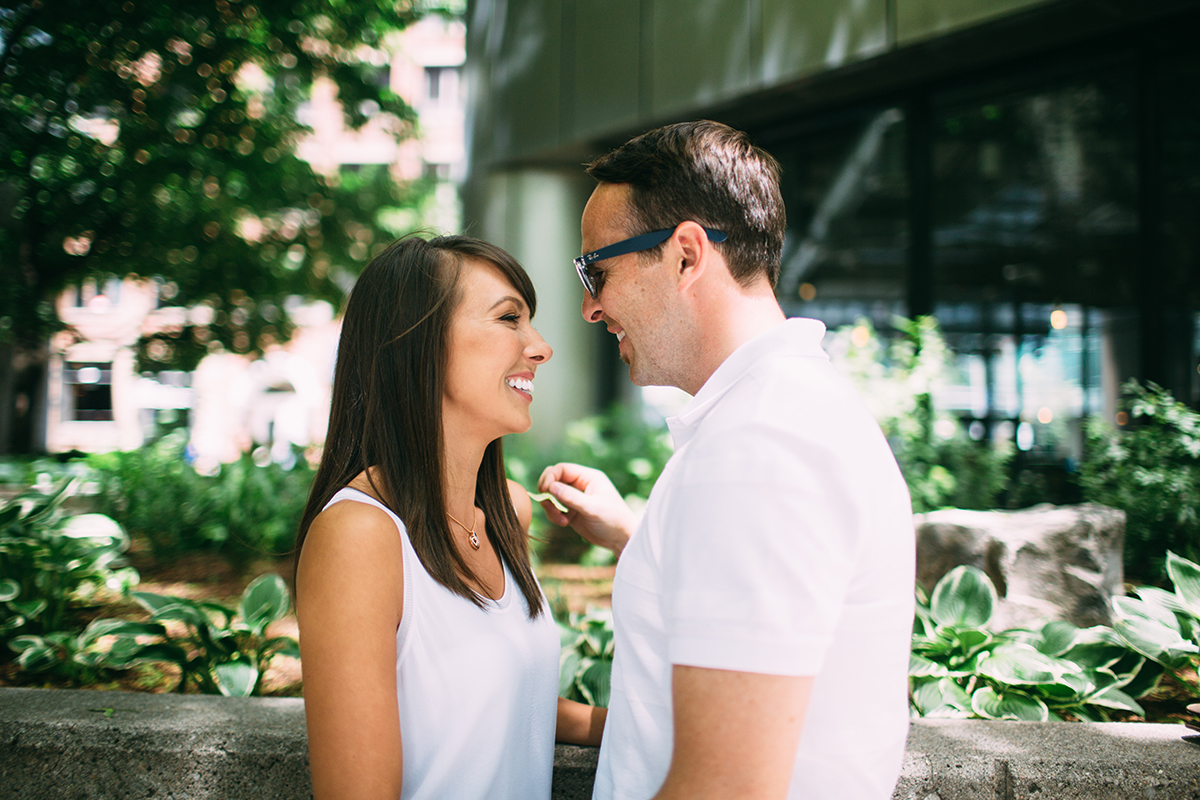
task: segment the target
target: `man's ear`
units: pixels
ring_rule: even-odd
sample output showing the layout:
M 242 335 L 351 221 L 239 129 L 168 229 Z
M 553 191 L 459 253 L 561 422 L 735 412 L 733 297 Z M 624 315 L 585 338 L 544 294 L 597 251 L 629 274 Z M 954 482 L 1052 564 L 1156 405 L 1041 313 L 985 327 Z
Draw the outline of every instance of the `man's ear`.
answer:
M 703 227 L 693 221 L 685 221 L 678 226 L 672 237 L 672 242 L 677 249 L 676 276 L 681 288 L 688 288 L 698 280 L 706 269 L 711 246 Z

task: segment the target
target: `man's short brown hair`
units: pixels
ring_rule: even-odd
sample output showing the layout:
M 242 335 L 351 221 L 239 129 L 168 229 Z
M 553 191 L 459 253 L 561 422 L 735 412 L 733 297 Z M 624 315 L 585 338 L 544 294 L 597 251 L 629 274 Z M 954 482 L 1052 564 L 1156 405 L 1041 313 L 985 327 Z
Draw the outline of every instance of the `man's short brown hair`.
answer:
M 665 126 L 643 134 L 586 165 L 587 173 L 600 182 L 631 185 L 630 235 L 670 228 L 687 219 L 724 232 L 729 238 L 714 246 L 722 253 L 732 276 L 742 285 L 748 285 L 762 274 L 774 288 L 779 276 L 786 217 L 779 186 L 780 167 L 772 156 L 752 144 L 745 133 L 713 121 L 696 121 Z

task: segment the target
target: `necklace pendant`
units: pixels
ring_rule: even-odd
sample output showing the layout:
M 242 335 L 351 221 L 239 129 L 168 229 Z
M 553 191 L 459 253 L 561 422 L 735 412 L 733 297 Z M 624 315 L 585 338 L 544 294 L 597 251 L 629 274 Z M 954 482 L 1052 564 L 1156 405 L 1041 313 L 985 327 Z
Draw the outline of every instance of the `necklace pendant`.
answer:
M 478 538 L 475 532 L 471 531 L 469 534 L 469 540 L 472 546 L 476 549 L 480 549 L 480 543 Z

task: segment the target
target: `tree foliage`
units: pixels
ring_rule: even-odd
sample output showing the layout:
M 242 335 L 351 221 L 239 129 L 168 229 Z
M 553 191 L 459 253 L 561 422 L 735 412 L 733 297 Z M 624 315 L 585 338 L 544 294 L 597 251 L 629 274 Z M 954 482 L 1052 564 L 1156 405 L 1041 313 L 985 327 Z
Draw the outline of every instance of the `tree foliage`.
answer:
M 370 61 L 389 33 L 410 23 L 418 12 L 411 1 L 385 0 L 32 0 L 0 9 L 0 284 L 0 342 L 34 343 L 59 326 L 52 300 L 65 288 L 89 278 L 134 275 L 162 281 L 161 296 L 171 304 L 203 309 L 155 351 L 163 363 L 191 362 L 215 346 L 243 353 L 288 336 L 285 297 L 341 298 L 338 278 L 353 274 L 392 233 L 380 225 L 380 207 L 406 204 L 415 188 L 394 186 L 385 169 L 361 171 L 352 187 L 320 175 L 296 156 L 296 144 L 307 131 L 302 116 L 313 82 L 323 77 L 334 81 L 349 125 L 356 128 L 377 112 L 389 114 L 397 137 L 409 134 L 414 124 L 413 111 L 378 78 L 387 73 Z M 357 200 L 363 190 L 374 193 L 366 209 Z

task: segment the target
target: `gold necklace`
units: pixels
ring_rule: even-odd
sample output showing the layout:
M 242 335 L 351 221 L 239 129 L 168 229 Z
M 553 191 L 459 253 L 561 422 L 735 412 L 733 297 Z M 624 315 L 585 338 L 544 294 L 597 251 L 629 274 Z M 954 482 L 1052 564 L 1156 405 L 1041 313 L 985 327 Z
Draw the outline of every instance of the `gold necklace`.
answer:
M 468 532 L 470 542 L 474 549 L 478 550 L 481 546 L 475 530 L 476 524 L 476 515 L 477 509 L 473 506 L 473 526 L 469 529 L 448 511 L 445 512 L 448 517 L 460 526 L 463 530 Z

